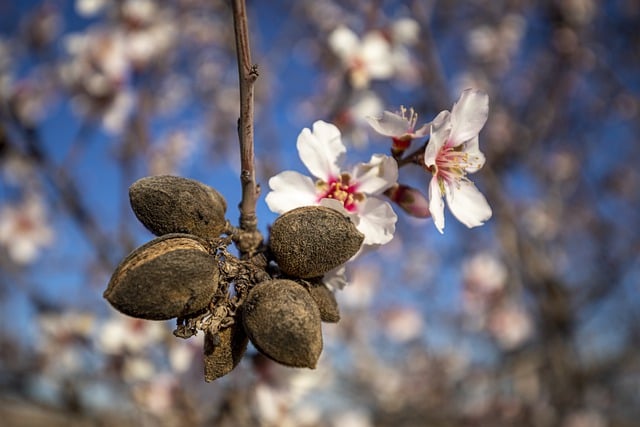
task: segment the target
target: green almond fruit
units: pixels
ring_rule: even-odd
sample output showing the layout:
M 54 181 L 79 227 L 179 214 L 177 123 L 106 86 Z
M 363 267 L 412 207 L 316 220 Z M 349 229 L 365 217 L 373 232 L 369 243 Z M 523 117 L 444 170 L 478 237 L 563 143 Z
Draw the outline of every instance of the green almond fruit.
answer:
M 112 306 L 124 314 L 138 318 L 152 320 L 163 320 L 190 315 L 200 311 L 207 307 L 217 289 L 219 281 L 219 271 L 216 260 L 207 250 L 206 242 L 193 235 L 183 234 L 168 234 L 155 239 L 140 247 L 127 256 L 114 271 L 104 295 Z
M 344 263 L 357 253 L 364 239 L 364 235 L 360 233 L 350 219 L 336 210 L 322 206 L 305 206 L 287 212 L 278 217 L 271 228 L 269 245 L 274 258 L 281 270 L 287 275 L 302 278 L 311 278 L 320 276 Z
M 242 317 L 245 329 L 251 341 L 258 350 L 275 361 L 287 366 L 315 368 L 323 347 L 320 312 L 317 306 L 306 289 L 299 284 L 290 280 L 281 279 L 262 282 L 252 289 L 243 305 Z
M 144 226 L 157 236 L 173 233 L 187 233 L 210 240 L 219 237 L 224 230 L 226 225 L 225 215 L 226 209 L 226 202 L 222 195 L 212 188 L 200 182 L 185 178 L 165 175 L 146 177 L 137 181 L 130 186 L 129 193 L 131 206 L 136 216 Z

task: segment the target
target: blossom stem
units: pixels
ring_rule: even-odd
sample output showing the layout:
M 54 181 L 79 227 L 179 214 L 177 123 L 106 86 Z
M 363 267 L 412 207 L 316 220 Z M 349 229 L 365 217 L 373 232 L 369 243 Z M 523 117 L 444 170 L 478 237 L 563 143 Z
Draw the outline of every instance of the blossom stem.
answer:
M 398 168 L 405 166 L 408 164 L 418 164 L 420 165 L 424 164 L 424 152 L 429 141 L 428 140 L 418 148 L 409 154 L 397 160 Z
M 248 235 L 246 240 L 252 243 L 239 245 L 239 250 L 244 254 L 254 254 L 262 239 L 256 238 L 258 233 L 257 228 L 256 205 L 260 190 L 255 178 L 254 139 L 253 123 L 254 117 L 254 84 L 258 76 L 257 65 L 252 64 L 248 28 L 248 23 L 245 0 L 230 0 L 232 5 L 238 66 L 240 98 L 240 116 L 238 120 L 238 133 L 240 146 L 242 198 L 239 206 L 240 212 L 240 229 Z M 254 238 L 247 238 L 250 234 Z

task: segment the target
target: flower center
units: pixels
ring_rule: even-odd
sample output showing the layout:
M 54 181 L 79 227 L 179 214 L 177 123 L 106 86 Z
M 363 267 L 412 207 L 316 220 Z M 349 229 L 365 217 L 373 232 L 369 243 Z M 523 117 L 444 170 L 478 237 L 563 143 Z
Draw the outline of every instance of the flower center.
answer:
M 315 183 L 318 190 L 318 201 L 327 198 L 338 200 L 342 203 L 347 211 L 352 212 L 357 211 L 357 204 L 365 199 L 365 195 L 363 193 L 357 192 L 357 184 L 351 184 L 350 181 L 351 177 L 348 173 L 344 173 L 335 178 L 330 178 L 329 182 L 319 180 Z
M 452 183 L 465 179 L 467 173 L 466 169 L 470 166 L 474 158 L 464 151 L 462 145 L 454 146 L 447 142 L 440 150 L 435 159 L 435 166 L 432 166 L 432 172 L 438 177 L 441 188 L 444 191 L 442 187 L 445 182 Z

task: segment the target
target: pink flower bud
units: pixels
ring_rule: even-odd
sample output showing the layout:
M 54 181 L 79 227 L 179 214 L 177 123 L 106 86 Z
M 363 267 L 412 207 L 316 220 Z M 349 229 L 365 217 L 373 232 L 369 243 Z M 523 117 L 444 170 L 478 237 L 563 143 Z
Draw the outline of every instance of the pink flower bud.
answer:
M 417 190 L 411 187 L 401 184 L 397 184 L 385 191 L 385 195 L 388 197 L 410 215 L 420 218 L 426 218 L 430 217 L 429 204 L 427 197 Z

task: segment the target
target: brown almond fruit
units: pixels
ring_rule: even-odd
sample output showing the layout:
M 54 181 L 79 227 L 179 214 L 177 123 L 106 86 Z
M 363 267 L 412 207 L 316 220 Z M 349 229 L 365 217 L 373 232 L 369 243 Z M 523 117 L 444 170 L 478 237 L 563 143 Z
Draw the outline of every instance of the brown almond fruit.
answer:
M 113 307 L 124 314 L 138 318 L 152 320 L 163 320 L 190 315 L 207 307 L 219 284 L 219 272 L 216 260 L 207 250 L 206 242 L 193 235 L 183 234 L 168 234 L 155 239 L 140 247 L 127 256 L 118 266 L 112 276 L 104 295 Z
M 174 176 L 149 176 L 132 183 L 129 192 L 131 206 L 136 216 L 147 229 L 159 236 L 172 233 L 187 233 L 210 240 L 219 237 L 225 228 L 226 202 L 222 195 L 212 188 L 195 180 Z
M 360 233 L 350 219 L 334 209 L 322 206 L 305 206 L 287 212 L 278 217 L 271 228 L 270 237 L 270 248 L 275 260 L 282 271 L 286 274 L 294 277 L 305 278 L 318 277 L 349 260 L 359 249 L 364 239 L 364 235 Z
M 337 323 L 340 319 L 340 315 L 338 305 L 333 291 L 328 288 L 321 280 L 312 280 L 310 281 L 304 281 L 304 284 L 314 301 L 317 305 L 323 322 L 332 323 Z
M 234 369 L 240 361 L 246 350 L 248 341 L 247 335 L 242 324 L 235 323 L 230 326 L 220 331 L 214 335 L 209 332 L 205 333 L 204 352 L 204 367 L 205 381 L 210 382 L 225 375 Z
M 275 361 L 287 366 L 315 368 L 323 347 L 320 313 L 317 306 L 306 289 L 299 284 L 290 280 L 281 279 L 262 282 L 252 289 L 243 305 L 242 317 L 245 329 L 251 341 L 258 350 Z

